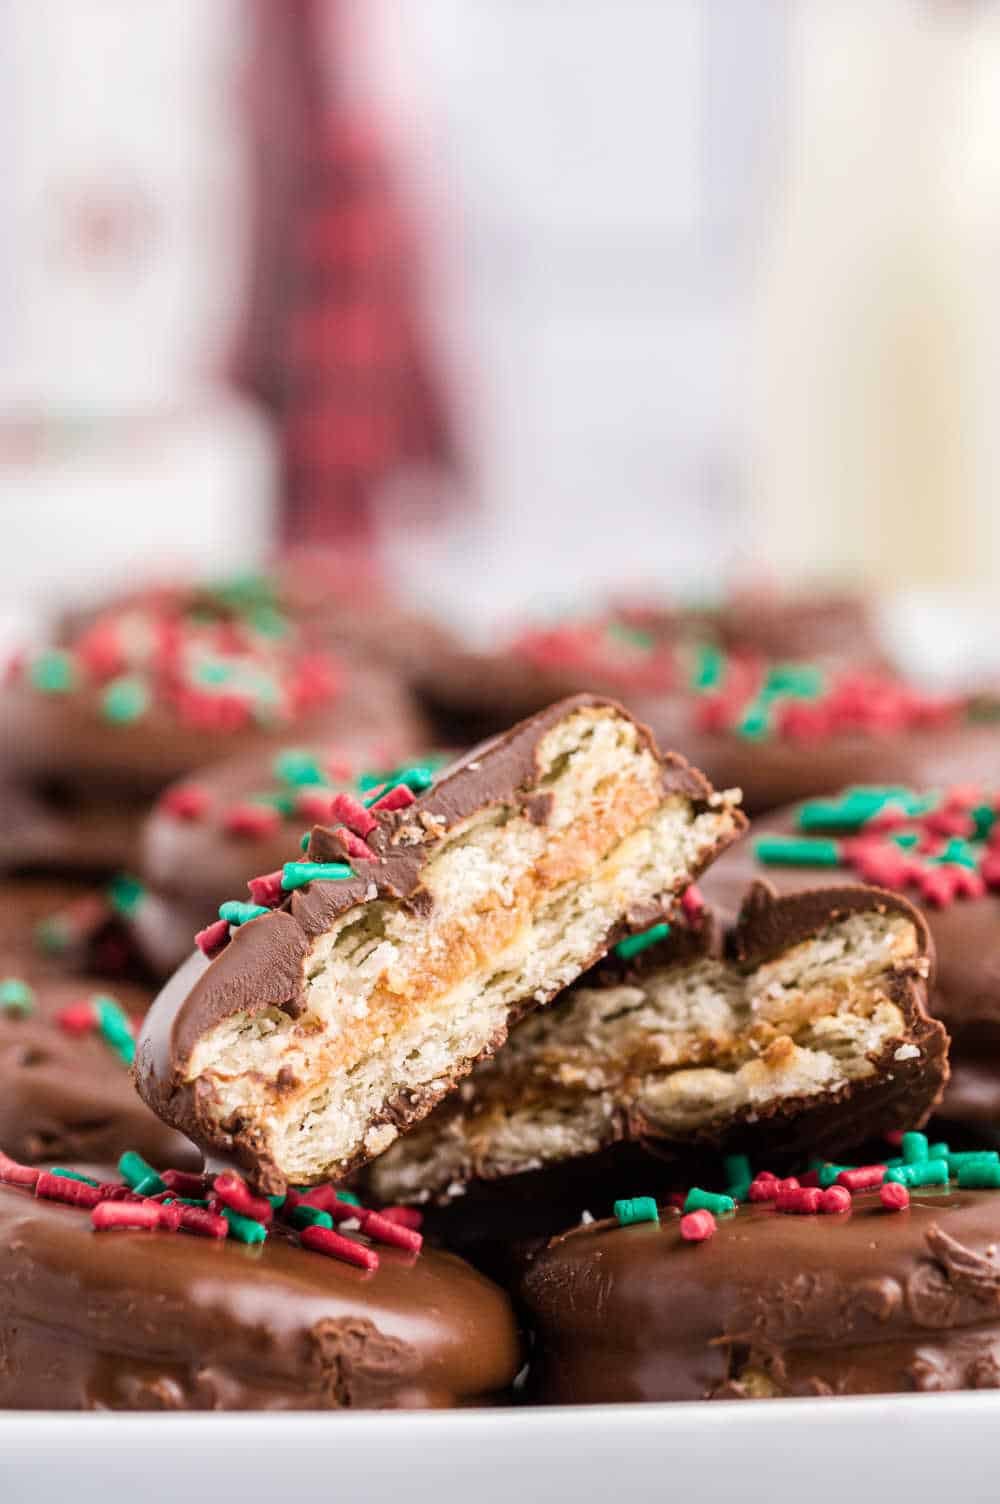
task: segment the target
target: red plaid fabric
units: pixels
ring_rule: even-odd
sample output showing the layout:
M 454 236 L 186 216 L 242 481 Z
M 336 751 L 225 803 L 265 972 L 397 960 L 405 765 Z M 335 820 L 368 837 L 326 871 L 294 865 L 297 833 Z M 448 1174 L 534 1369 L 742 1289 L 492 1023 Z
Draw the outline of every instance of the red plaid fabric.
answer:
M 454 455 L 449 426 L 420 335 L 407 234 L 375 125 L 338 101 L 337 76 L 329 76 L 330 36 L 338 37 L 336 0 L 258 0 L 256 47 L 249 94 L 256 153 L 255 247 L 247 324 L 237 374 L 274 410 L 281 435 L 284 468 L 283 541 L 290 545 L 317 544 L 356 550 L 374 545 L 373 498 L 389 473 L 409 460 L 451 465 Z

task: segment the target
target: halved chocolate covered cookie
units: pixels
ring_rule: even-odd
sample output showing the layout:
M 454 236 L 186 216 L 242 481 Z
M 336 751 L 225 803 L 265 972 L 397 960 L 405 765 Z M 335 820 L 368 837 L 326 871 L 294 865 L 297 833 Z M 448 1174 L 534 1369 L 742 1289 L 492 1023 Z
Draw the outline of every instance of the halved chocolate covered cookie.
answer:
M 136 1062 L 140 1090 L 155 1110 L 214 1152 L 233 1155 L 267 1188 L 343 1174 L 385 1150 L 401 1131 L 423 1118 L 477 1061 L 503 1044 L 511 1022 L 553 997 L 620 939 L 662 917 L 710 860 L 740 833 L 745 823 L 731 796 L 719 794 L 679 756 L 659 753 L 650 735 L 614 703 L 583 695 L 559 704 L 468 755 L 419 799 L 402 783 L 372 797 L 369 809 L 347 798 L 336 807 L 343 827 L 314 829 L 306 861 L 287 864 L 257 890 L 283 908 L 227 903 L 203 946 L 224 945 L 214 960 L 193 956 L 161 994 L 147 1022 Z
M 450 1199 L 477 1182 L 501 1181 L 546 1167 L 565 1166 L 624 1143 L 648 1144 L 662 1154 L 731 1145 L 791 1151 L 804 1144 L 831 1154 L 863 1141 L 873 1130 L 917 1126 L 927 1117 L 947 1078 L 945 1030 L 925 1012 L 933 956 L 925 922 L 905 900 L 870 888 L 843 888 L 781 899 L 762 883 L 752 889 L 720 955 L 709 925 L 681 926 L 637 953 L 607 958 L 546 1009 L 522 1022 L 496 1057 L 484 1062 L 435 1112 L 370 1167 L 371 1185 L 387 1200 Z

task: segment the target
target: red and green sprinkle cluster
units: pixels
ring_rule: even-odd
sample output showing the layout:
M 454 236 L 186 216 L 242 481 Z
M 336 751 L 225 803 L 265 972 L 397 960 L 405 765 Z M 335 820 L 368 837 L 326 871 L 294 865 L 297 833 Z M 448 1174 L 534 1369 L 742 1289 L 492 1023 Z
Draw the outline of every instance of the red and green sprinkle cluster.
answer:
M 214 732 L 235 732 L 252 725 L 291 722 L 335 698 L 341 686 L 340 668 L 328 654 L 285 642 L 286 633 L 263 629 L 259 615 L 188 609 L 182 601 L 154 596 L 147 600 L 104 613 L 85 628 L 72 644 L 12 659 L 7 666 L 6 682 L 27 684 L 42 695 L 57 697 L 87 690 L 97 694 L 102 717 L 112 725 L 125 726 L 142 721 L 153 706 L 165 708 L 187 727 Z
M 573 674 L 598 683 L 613 683 L 624 691 L 657 692 L 678 688 L 680 670 L 673 645 L 652 633 L 614 617 L 594 621 L 570 622 L 525 631 L 512 645 L 513 654 L 541 671 Z
M 716 1231 L 718 1217 L 734 1214 L 741 1203 L 769 1203 L 778 1214 L 809 1215 L 838 1215 L 851 1212 L 854 1194 L 878 1190 L 881 1204 L 886 1211 L 904 1211 L 910 1204 L 910 1189 L 957 1186 L 963 1189 L 1000 1189 L 1000 1153 L 994 1150 L 952 1151 L 946 1142 L 931 1143 L 923 1132 L 887 1135 L 887 1141 L 899 1141 L 900 1153 L 881 1162 L 857 1166 L 841 1165 L 815 1157 L 803 1175 L 780 1177 L 766 1170 L 753 1173 L 749 1159 L 741 1154 L 728 1157 L 724 1164 L 729 1183 L 725 1194 L 696 1187 L 669 1196 L 669 1204 L 680 1212 L 680 1235 L 687 1242 L 705 1242 Z M 614 1213 L 620 1227 L 642 1222 L 660 1223 L 659 1210 L 654 1197 L 642 1196 L 614 1202 Z
M 379 1267 L 379 1256 L 372 1242 L 418 1254 L 422 1248 L 421 1212 L 405 1207 L 388 1207 L 379 1212 L 363 1208 L 353 1194 L 328 1183 L 310 1188 L 290 1188 L 284 1196 L 256 1197 L 239 1174 L 231 1170 L 212 1176 L 171 1170 L 159 1173 L 137 1153 L 129 1150 L 118 1160 L 120 1182 L 102 1182 L 76 1171 L 55 1167 L 52 1171 L 22 1165 L 0 1152 L 0 1182 L 32 1191 L 39 1198 L 63 1202 L 90 1211 L 94 1231 L 127 1230 L 163 1231 L 258 1244 L 277 1232 L 304 1248 L 372 1272 Z M 371 1242 L 363 1244 L 345 1233 L 361 1231 Z
M 1000 890 L 1000 793 L 988 794 L 978 787 L 962 786 L 922 795 L 904 787 L 858 786 L 836 798 L 811 800 L 800 807 L 796 819 L 798 833 L 790 836 L 762 836 L 754 843 L 755 858 L 766 866 L 850 867 L 866 882 L 895 889 L 916 888 L 925 903 L 940 908 L 959 898 L 980 898 L 989 890 Z
M 54 1017 L 58 1027 L 70 1035 L 98 1034 L 125 1066 L 132 1067 L 135 1053 L 135 1039 L 133 1026 L 126 1012 L 114 998 L 107 994 L 94 992 L 91 996 L 60 1008 Z M 9 976 L 0 979 L 0 1014 L 16 1018 L 28 1018 L 35 1010 L 35 992 L 28 982 L 18 977 Z
M 758 656 L 728 654 L 712 648 L 700 650 L 699 664 L 690 686 L 698 696 L 693 718 L 699 731 L 731 733 L 748 740 L 788 739 L 805 743 L 822 741 L 830 736 L 853 733 L 877 736 L 956 723 L 966 715 L 966 702 L 952 697 L 932 696 L 882 675 L 864 671 L 829 671 L 809 663 L 769 664 Z
M 378 826 L 378 817 L 406 808 L 433 784 L 436 762 L 397 768 L 385 774 L 363 774 L 357 785 L 360 796 L 342 791 L 329 798 L 323 819 L 329 822 L 344 860 L 320 863 L 307 858 L 286 862 L 280 869 L 252 878 L 247 884 L 252 901 L 228 900 L 220 906 L 218 920 L 195 935 L 195 942 L 206 956 L 214 956 L 229 940 L 232 927 L 238 927 L 264 915 L 282 903 L 288 894 L 314 881 L 345 881 L 357 875 L 351 861 L 376 859 L 366 840 Z M 310 835 L 307 831 L 302 842 L 303 854 L 308 850 Z

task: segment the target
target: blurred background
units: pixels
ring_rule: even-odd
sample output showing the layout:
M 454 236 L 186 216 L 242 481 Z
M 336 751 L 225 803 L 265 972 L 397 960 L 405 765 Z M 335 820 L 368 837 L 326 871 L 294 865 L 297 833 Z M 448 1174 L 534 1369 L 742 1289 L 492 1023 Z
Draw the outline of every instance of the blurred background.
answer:
M 0 7 L 0 104 L 6 169 L 0 184 L 0 506 L 0 605 L 10 615 L 171 573 L 248 568 L 281 547 L 336 551 L 347 570 L 374 567 L 408 598 L 475 632 L 624 590 L 703 600 L 747 581 L 875 587 L 902 618 L 911 658 L 927 663 L 969 631 L 964 656 L 995 652 L 985 633 L 1000 523 L 994 502 L 1000 362 L 996 253 L 1000 230 L 1000 6 L 965 0 L 319 0 L 5 0 Z

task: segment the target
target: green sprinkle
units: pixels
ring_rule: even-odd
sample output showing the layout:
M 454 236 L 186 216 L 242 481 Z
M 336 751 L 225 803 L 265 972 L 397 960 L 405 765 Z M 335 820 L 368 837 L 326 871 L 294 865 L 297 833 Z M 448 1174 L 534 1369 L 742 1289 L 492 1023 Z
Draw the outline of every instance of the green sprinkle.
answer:
M 266 906 L 232 900 L 223 903 L 219 909 L 219 918 L 232 925 L 239 926 L 271 912 Z
M 749 1157 L 742 1155 L 730 1155 L 723 1158 L 724 1171 L 728 1183 L 735 1185 L 749 1184 L 753 1178 L 752 1167 Z
M 345 880 L 355 876 L 350 865 L 343 863 L 290 862 L 284 865 L 281 886 L 284 891 L 291 891 L 302 887 L 313 881 Z
M 293 1226 L 300 1229 L 310 1226 L 318 1226 L 332 1230 L 333 1224 L 332 1219 L 329 1213 L 307 1205 L 298 1205 L 291 1214 L 291 1221 Z
M 950 1150 L 948 1144 L 943 1142 L 937 1142 L 928 1146 L 928 1159 L 944 1159 L 950 1161 L 951 1157 Z
M 705 644 L 700 646 L 697 650 L 694 668 L 690 682 L 691 689 L 697 692 L 708 692 L 719 687 L 724 680 L 726 659 L 725 654 L 717 647 Z
M 135 1151 L 125 1151 L 118 1161 L 118 1170 L 121 1177 L 132 1189 L 138 1191 L 142 1190 L 142 1194 L 154 1194 L 167 1188 L 155 1170 Z M 157 1182 L 156 1193 L 145 1189 L 147 1183 Z
M 632 626 L 625 622 L 613 621 L 606 626 L 606 635 L 650 652 L 654 646 L 654 639 L 651 633 L 640 628 Z
M 918 846 L 921 838 L 919 834 L 915 832 L 896 832 L 891 834 L 889 838 L 891 842 L 904 851 L 913 849 Z
M 847 790 L 841 798 L 824 800 L 820 799 L 808 801 L 801 806 L 797 818 L 798 828 L 809 831 L 824 830 L 854 831 L 861 829 L 868 821 L 885 810 L 888 806 L 899 807 L 907 814 L 914 813 L 912 806 L 918 801 L 903 787 L 874 787 L 857 786 Z
M 927 1160 L 920 1163 L 904 1165 L 898 1168 L 888 1169 L 884 1177 L 884 1181 L 901 1183 L 909 1187 L 916 1187 L 940 1185 L 947 1186 L 949 1181 L 949 1166 L 945 1160 Z
M 112 723 L 122 725 L 131 723 L 141 718 L 149 708 L 150 696 L 148 687 L 143 680 L 135 676 L 122 676 L 109 683 L 101 697 L 102 714 Z
M 959 865 L 970 870 L 976 870 L 978 866 L 978 858 L 974 850 L 968 842 L 958 837 L 953 837 L 947 843 L 944 849 L 937 855 L 928 859 L 932 865 L 944 865 L 948 864 Z
M 386 783 L 388 775 L 384 772 L 369 771 L 360 775 L 357 780 L 357 785 L 359 792 L 366 793 L 376 788 L 382 789 Z
M 697 1187 L 689 1190 L 683 1208 L 684 1214 L 701 1209 L 708 1210 L 714 1215 L 721 1215 L 735 1211 L 735 1202 L 730 1196 L 723 1194 L 715 1194 Z
M 768 699 L 762 696 L 752 703 L 743 718 L 735 727 L 736 734 L 747 740 L 762 740 L 768 735 L 770 728 L 770 705 Z
M 235 1212 L 228 1208 L 222 1208 L 222 1214 L 229 1225 L 229 1235 L 236 1240 L 246 1244 L 256 1244 L 264 1241 L 268 1235 L 264 1224 Z
M 311 831 L 306 831 L 300 839 L 300 849 L 304 854 L 308 850 L 311 839 Z
M 145 888 L 139 880 L 127 873 L 119 873 L 112 878 L 106 890 L 108 900 L 115 912 L 126 917 L 132 915 L 145 896 Z
M 272 606 L 260 605 L 249 612 L 249 620 L 252 627 L 263 636 L 276 639 L 286 636 L 289 630 L 289 621 L 281 612 Z
M 337 1188 L 336 1193 L 337 1199 L 355 1206 L 360 1206 L 360 1200 L 358 1196 L 347 1190 Z
M 761 837 L 756 841 L 754 850 L 757 860 L 766 865 L 797 866 L 838 866 L 840 862 L 840 844 L 834 839 Z
M 983 840 L 987 838 L 993 829 L 997 817 L 995 812 L 989 804 L 981 804 L 970 811 L 975 824 L 974 839 Z
M 0 978 L 0 1010 L 14 1015 L 25 1016 L 31 1013 L 34 1007 L 34 991 L 24 980 L 14 977 Z
M 57 1177 L 76 1181 L 87 1184 L 93 1187 L 97 1187 L 101 1182 L 78 1172 L 61 1167 L 54 1167 L 48 1172 Z
M 392 786 L 404 784 L 416 795 L 420 795 L 432 786 L 434 779 L 434 772 L 429 765 L 415 765 L 397 771 L 393 777 Z
M 667 937 L 670 932 L 670 925 L 665 922 L 661 922 L 642 933 L 628 937 L 617 944 L 614 948 L 616 955 L 623 959 L 628 960 Z
M 30 681 L 35 688 L 45 693 L 65 693 L 73 690 L 75 686 L 75 670 L 72 657 L 68 653 L 56 650 L 43 652 L 30 666 Z
M 211 659 L 199 663 L 194 672 L 194 678 L 201 685 L 208 688 L 223 686 L 231 682 L 234 676 L 232 665 L 220 660 Z
M 281 781 L 296 787 L 318 785 L 324 785 L 328 782 L 315 757 L 307 751 L 300 749 L 286 749 L 275 758 L 273 765 L 274 774 Z
M 751 1183 L 753 1183 L 749 1180 L 728 1184 L 726 1188 L 726 1194 L 730 1196 L 735 1202 L 739 1203 L 747 1200 Z
M 1000 1188 L 1000 1165 L 970 1163 L 961 1166 L 958 1171 L 958 1185 L 962 1188 Z
M 132 1028 L 128 1017 L 114 999 L 106 995 L 97 994 L 90 1000 L 97 1016 L 99 1031 L 104 1039 L 119 1055 L 126 1064 L 130 1066 L 134 1063 L 135 1043 Z
M 831 1163 L 824 1163 L 818 1173 L 819 1184 L 822 1189 L 827 1189 L 835 1183 L 840 1173 L 849 1167 L 844 1165 Z
M 903 1134 L 901 1142 L 902 1157 L 905 1165 L 916 1164 L 926 1162 L 929 1157 L 929 1148 L 927 1136 L 918 1132 L 908 1132 Z
M 614 1204 L 614 1214 L 620 1226 L 650 1222 L 659 1224 L 659 1214 L 655 1199 L 647 1195 L 633 1198 L 616 1200 Z
M 283 1206 L 287 1198 L 285 1193 L 274 1195 L 269 1195 L 265 1197 L 273 1209 L 278 1210 Z
M 765 693 L 772 695 L 780 694 L 802 699 L 815 699 L 823 692 L 824 676 L 822 670 L 814 666 L 790 663 L 776 665 L 768 674 L 765 684 Z
M 72 933 L 70 925 L 62 915 L 54 914 L 39 921 L 34 930 L 34 940 L 36 948 L 46 955 L 55 956 L 64 954 L 68 947 Z
M 950 1153 L 948 1157 L 949 1169 L 955 1174 L 963 1167 L 971 1164 L 1000 1166 L 1000 1152 L 989 1150 L 978 1150 Z
M 207 1198 L 172 1197 L 171 1200 L 175 1201 L 183 1205 L 195 1206 L 204 1208 L 208 1208 L 210 1203 Z

